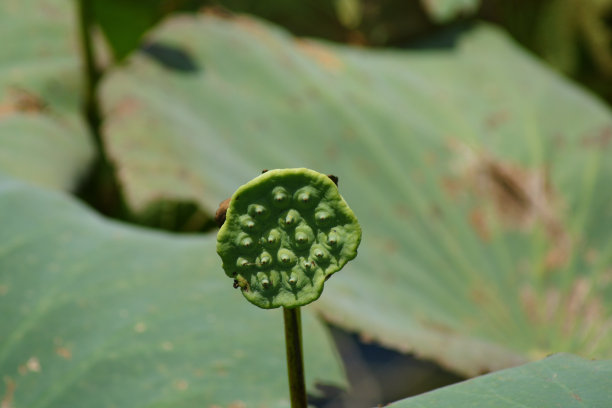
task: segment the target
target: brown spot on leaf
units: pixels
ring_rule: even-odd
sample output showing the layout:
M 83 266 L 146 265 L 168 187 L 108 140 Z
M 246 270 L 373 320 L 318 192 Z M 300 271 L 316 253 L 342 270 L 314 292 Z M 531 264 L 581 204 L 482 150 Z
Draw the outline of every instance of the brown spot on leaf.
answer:
M 561 133 L 555 133 L 552 137 L 552 142 L 555 148 L 561 148 L 565 146 L 566 142 L 566 137 Z
M 561 212 L 562 208 L 559 197 L 554 192 L 546 169 L 527 169 L 515 164 L 496 159 L 488 154 L 475 152 L 466 146 L 456 144 L 453 148 L 461 155 L 458 164 L 460 186 L 464 190 L 469 189 L 478 199 L 478 207 L 475 211 L 483 211 L 489 203 L 500 221 L 508 228 L 530 229 L 537 224 L 544 226 L 550 241 L 550 249 L 545 261 L 545 267 L 550 270 L 563 267 L 568 261 L 572 245 L 570 237 L 562 221 Z M 480 225 L 474 220 L 470 220 L 480 236 Z
M 16 388 L 16 384 L 14 380 L 8 376 L 4 378 L 5 386 L 5 392 L 3 397 L 0 403 L 0 408 L 12 408 L 14 407 L 12 403 L 14 398 L 14 393 Z
M 244 14 L 235 14 L 231 17 L 233 22 L 236 26 L 245 30 L 252 36 L 257 38 L 259 42 L 263 42 L 267 43 L 271 46 L 277 45 L 277 40 L 273 34 L 262 24 L 256 19 Z
M 59 346 L 61 347 L 56 347 L 55 351 L 57 355 L 67 360 L 70 360 L 72 356 L 71 351 L 71 350 L 65 347 L 63 347 Z
M 40 97 L 31 92 L 24 89 L 16 88 L 10 88 L 6 94 L 6 100 L 0 102 L 0 118 L 14 113 L 37 113 L 45 109 L 47 105 Z
M 552 321 L 556 314 L 558 313 L 561 301 L 561 295 L 558 289 L 552 288 L 547 290 L 545 296 L 544 313 L 544 317 L 545 321 Z
M 188 389 L 189 385 L 189 384 L 186 380 L 182 379 L 178 379 L 173 382 L 173 388 L 179 391 L 184 391 Z
M 599 344 L 602 339 L 606 337 L 612 328 L 612 319 L 606 318 L 606 313 L 601 299 L 594 294 L 593 288 L 595 284 L 588 278 L 577 278 L 569 291 L 564 293 L 557 288 L 549 288 L 543 293 L 536 293 L 533 287 L 527 285 L 520 289 L 520 300 L 524 313 L 532 324 L 539 325 L 553 326 L 559 329 L 564 336 L 577 340 L 583 341 L 583 350 L 591 350 Z M 560 321 L 560 325 L 556 324 Z
M 134 114 L 139 107 L 139 103 L 136 98 L 126 97 L 121 100 L 114 106 L 113 111 L 111 116 L 128 116 Z
M 341 71 L 344 66 L 343 62 L 328 48 L 313 41 L 304 39 L 300 39 L 296 41 L 297 48 L 305 54 L 313 59 L 321 66 L 327 70 L 335 73 Z
M 399 217 L 405 219 L 407 219 L 411 217 L 411 213 L 410 208 L 409 206 L 403 203 L 396 203 L 393 208 L 394 214 Z
M 443 218 L 444 214 L 444 213 L 439 205 L 435 204 L 432 204 L 429 209 L 430 215 L 433 219 L 439 220 Z
M 562 246 L 556 246 L 558 247 L 553 247 L 546 253 L 544 261 L 544 265 L 546 270 L 550 270 L 557 269 L 562 267 L 566 264 L 569 259 L 569 254 L 566 247 Z
M 585 260 L 588 264 L 593 265 L 597 260 L 599 256 L 599 254 L 597 250 L 592 248 L 587 250 L 586 249 L 584 256 Z
M 0 296 L 6 295 L 7 292 L 8 294 L 8 286 L 6 285 L 0 285 Z
M 470 291 L 470 297 L 476 304 L 483 305 L 490 303 L 491 299 L 491 295 L 488 289 L 484 287 L 480 286 L 479 286 L 472 288 Z
M 230 19 L 234 17 L 234 14 L 229 10 L 219 5 L 208 5 L 210 6 L 205 6 L 200 9 L 201 13 L 222 19 Z
M 582 137 L 582 145 L 586 147 L 590 147 L 594 148 L 605 149 L 609 146 L 612 141 L 612 126 L 609 125 L 602 128 L 597 131 L 588 133 Z
M 458 179 L 450 178 L 446 178 L 442 180 L 442 186 L 444 190 L 450 197 L 454 199 L 458 196 L 462 189 L 462 184 Z
M 33 356 L 26 363 L 26 367 L 28 371 L 37 373 L 41 372 L 41 366 L 39 361 L 37 357 Z
M 507 111 L 501 110 L 503 111 L 498 111 L 491 114 L 487 117 L 485 122 L 486 126 L 489 130 L 493 130 L 497 128 L 508 121 L 510 116 Z
M 582 401 L 582 399 L 578 394 L 574 393 L 570 394 L 573 396 L 571 397 L 578 401 Z
M 587 299 L 591 289 L 591 285 L 590 281 L 584 278 L 579 278 L 574 282 L 566 302 L 565 318 L 564 320 L 563 331 L 566 336 L 575 335 L 574 331 L 577 321 L 580 320 L 587 321 L 596 319 L 600 313 L 599 308 L 592 300 L 587 304 Z M 589 319 L 585 314 L 590 314 Z
M 477 233 L 480 238 L 484 241 L 488 241 L 490 238 L 490 232 L 486 221 L 486 217 L 484 211 L 477 209 L 473 209 L 470 213 L 469 219 L 472 226 Z
M 134 327 L 134 331 L 137 333 L 144 333 L 147 329 L 147 327 L 145 323 L 143 322 L 138 322 Z
M 386 252 L 390 254 L 396 254 L 399 248 L 397 241 L 395 240 L 390 239 L 386 239 L 383 248 Z
M 217 376 L 221 376 L 224 377 L 228 375 L 228 371 L 226 363 L 218 361 L 213 364 L 213 369 L 215 372 Z
M 525 286 L 521 288 L 519 295 L 519 300 L 525 314 L 528 318 L 530 322 L 535 324 L 539 322 L 538 311 L 539 313 L 539 306 L 537 296 L 533 287 L 529 286 Z

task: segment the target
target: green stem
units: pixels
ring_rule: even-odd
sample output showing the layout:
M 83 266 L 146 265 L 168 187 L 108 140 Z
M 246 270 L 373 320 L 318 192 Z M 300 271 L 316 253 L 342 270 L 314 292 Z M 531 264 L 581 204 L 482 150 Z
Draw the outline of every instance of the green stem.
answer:
M 90 0 L 76 0 L 79 35 L 84 82 L 83 109 L 96 150 L 97 156 L 87 176 L 83 179 L 77 195 L 105 215 L 123 219 L 126 213 L 124 202 L 117 178 L 115 167 L 109 159 L 101 133 L 100 126 L 102 117 L 98 97 L 98 87 L 102 74 L 96 63 L 92 33 L 96 23 Z
M 91 31 L 94 24 L 88 0 L 77 0 L 79 15 L 79 38 L 81 45 L 81 62 L 83 65 L 85 77 L 85 92 L 84 99 L 85 111 L 89 120 L 95 122 L 99 122 L 99 112 L 97 108 L 96 97 L 96 90 L 100 76 L 94 58 L 92 41 L 91 36 Z M 96 143 L 100 148 L 100 141 L 96 139 Z
M 100 159 L 106 163 L 106 156 L 104 147 L 99 133 L 100 115 L 99 106 L 97 102 L 97 87 L 100 77 L 100 73 L 96 65 L 93 49 L 91 32 L 94 25 L 94 21 L 89 0 L 77 0 L 78 7 L 79 32 L 82 62 L 85 76 L 85 84 L 84 107 L 94 138 Z
M 290 309 L 283 308 L 285 328 L 285 337 L 287 358 L 288 374 L 291 403 L 291 408 L 307 408 L 307 403 L 304 372 L 304 368 L 302 346 L 300 307 Z

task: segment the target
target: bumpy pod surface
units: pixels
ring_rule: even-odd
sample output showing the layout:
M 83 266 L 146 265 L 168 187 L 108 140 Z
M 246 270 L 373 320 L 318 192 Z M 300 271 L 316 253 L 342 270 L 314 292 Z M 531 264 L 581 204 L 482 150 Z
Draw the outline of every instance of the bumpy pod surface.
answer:
M 217 236 L 217 252 L 221 256 L 225 273 L 234 280 L 234 287 L 240 287 L 244 296 L 255 305 L 267 309 L 282 306 L 289 308 L 305 305 L 315 300 L 321 295 L 325 280 L 356 256 L 361 237 L 361 229 L 355 216 L 339 193 L 336 185 L 328 176 L 305 168 L 271 170 L 261 175 L 239 188 L 232 197 L 226 215 L 226 219 Z

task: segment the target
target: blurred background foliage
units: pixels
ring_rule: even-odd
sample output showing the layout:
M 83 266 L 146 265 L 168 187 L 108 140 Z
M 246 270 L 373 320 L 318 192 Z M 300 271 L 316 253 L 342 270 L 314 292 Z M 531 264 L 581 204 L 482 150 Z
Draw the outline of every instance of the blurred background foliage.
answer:
M 248 372 L 261 368 L 276 381 L 267 389 L 251 378 L 243 395 L 282 407 L 284 364 L 266 359 L 280 346 L 264 340 L 276 323 L 269 312 L 263 326 L 244 312 L 223 308 L 224 318 L 214 319 L 230 282 L 225 282 L 214 250 L 213 213 L 218 202 L 265 167 L 306 166 L 340 174 L 340 189 L 356 212 L 365 231 L 359 258 L 330 283 L 323 297 L 306 312 L 311 330 L 313 380 L 325 379 L 318 406 L 357 406 L 387 402 L 469 377 L 538 359 L 553 351 L 567 351 L 591 358 L 611 357 L 612 282 L 610 232 L 612 114 L 607 106 L 572 82 L 580 82 L 609 104 L 612 100 L 612 0 L 312 0 L 308 1 L 96 0 L 6 0 L 0 4 L 0 33 L 10 39 L 0 53 L 0 173 L 80 197 L 104 215 L 149 227 L 139 228 L 98 217 L 67 194 L 54 194 L 0 178 L 3 214 L 13 214 L 0 233 L 0 310 L 12 318 L 0 321 L 0 371 L 7 387 L 1 405 L 11 407 L 13 397 L 24 406 L 61 407 L 87 399 L 91 388 L 110 399 L 95 402 L 134 407 L 123 381 L 165 406 L 188 406 L 214 396 L 230 405 L 243 370 L 244 349 L 263 350 Z M 114 342 L 137 363 L 131 373 L 108 345 Z M 210 381 L 197 370 L 199 365 L 211 367 Z M 208 233 L 182 236 L 152 230 Z M 231 347 L 236 336 L 243 340 L 239 354 Z M 177 300 L 166 288 L 191 295 Z M 166 354 L 182 343 L 180 357 Z M 99 385 L 111 381 L 113 394 Z M 243 327 L 251 327 L 250 336 L 241 337 Z M 348 379 L 351 395 L 343 394 Z M 207 320 L 199 321 L 200 306 Z M 57 374 L 65 381 L 55 387 Z
M 357 0 L 312 0 L 300 2 L 237 0 L 91 0 L 97 18 L 117 60 L 125 58 L 140 42 L 145 32 L 165 16 L 173 12 L 212 9 L 220 13 L 246 13 L 261 17 L 284 27 L 298 36 L 315 37 L 342 43 L 372 47 L 418 47 L 451 32 L 456 29 L 476 21 L 488 21 L 504 27 L 510 35 L 557 70 L 582 83 L 608 101 L 612 102 L 612 0 L 604 0 Z

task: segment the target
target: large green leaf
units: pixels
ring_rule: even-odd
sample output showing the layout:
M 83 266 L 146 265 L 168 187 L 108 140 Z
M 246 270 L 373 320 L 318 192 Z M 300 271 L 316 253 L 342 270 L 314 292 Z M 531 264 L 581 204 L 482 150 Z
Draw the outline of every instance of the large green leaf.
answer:
M 224 275 L 216 253 L 214 236 L 176 236 L 126 226 L 103 219 L 66 196 L 41 190 L 5 179 L 0 182 L 0 316 L 0 375 L 4 380 L 0 401 L 3 407 L 150 407 L 245 406 L 289 407 L 289 402 L 281 311 L 263 311 L 245 302 Z M 343 385 L 341 370 L 327 335 L 319 322 L 306 312 L 304 319 L 305 350 L 308 385 L 312 386 L 315 380 Z
M 75 20 L 70 2 L 63 0 L 3 0 L 0 4 L 0 36 L 2 43 L 0 50 L 0 170 L 47 187 L 67 190 L 74 188 L 85 172 L 94 155 L 93 146 L 84 124 L 79 115 L 79 102 L 81 81 L 76 43 Z
M 591 408 L 608 408 L 612 399 L 612 361 L 588 361 L 572 355 L 558 354 L 540 361 L 487 375 L 389 405 L 393 408 L 443 408 L 451 406 L 458 408 L 483 408 L 487 407 L 504 408 L 578 407 Z
M 103 131 L 112 156 L 116 161 L 129 205 L 137 212 L 159 199 L 194 200 L 210 212 L 236 188 L 266 168 L 305 167 L 340 176 L 340 190 L 362 224 L 363 240 L 356 260 L 327 284 L 326 292 L 315 304 L 328 319 L 378 342 L 437 361 L 467 376 L 510 366 L 557 351 L 571 351 L 585 356 L 612 357 L 612 279 L 610 274 L 612 219 L 611 159 L 612 115 L 603 105 L 530 58 L 496 29 L 482 26 L 459 37 L 454 48 L 414 52 L 360 50 L 294 39 L 284 32 L 248 18 L 229 20 L 185 16 L 169 21 L 152 37 L 157 43 L 188 55 L 197 69 L 188 72 L 171 69 L 146 55 L 137 55 L 104 82 L 102 92 L 107 116 Z

